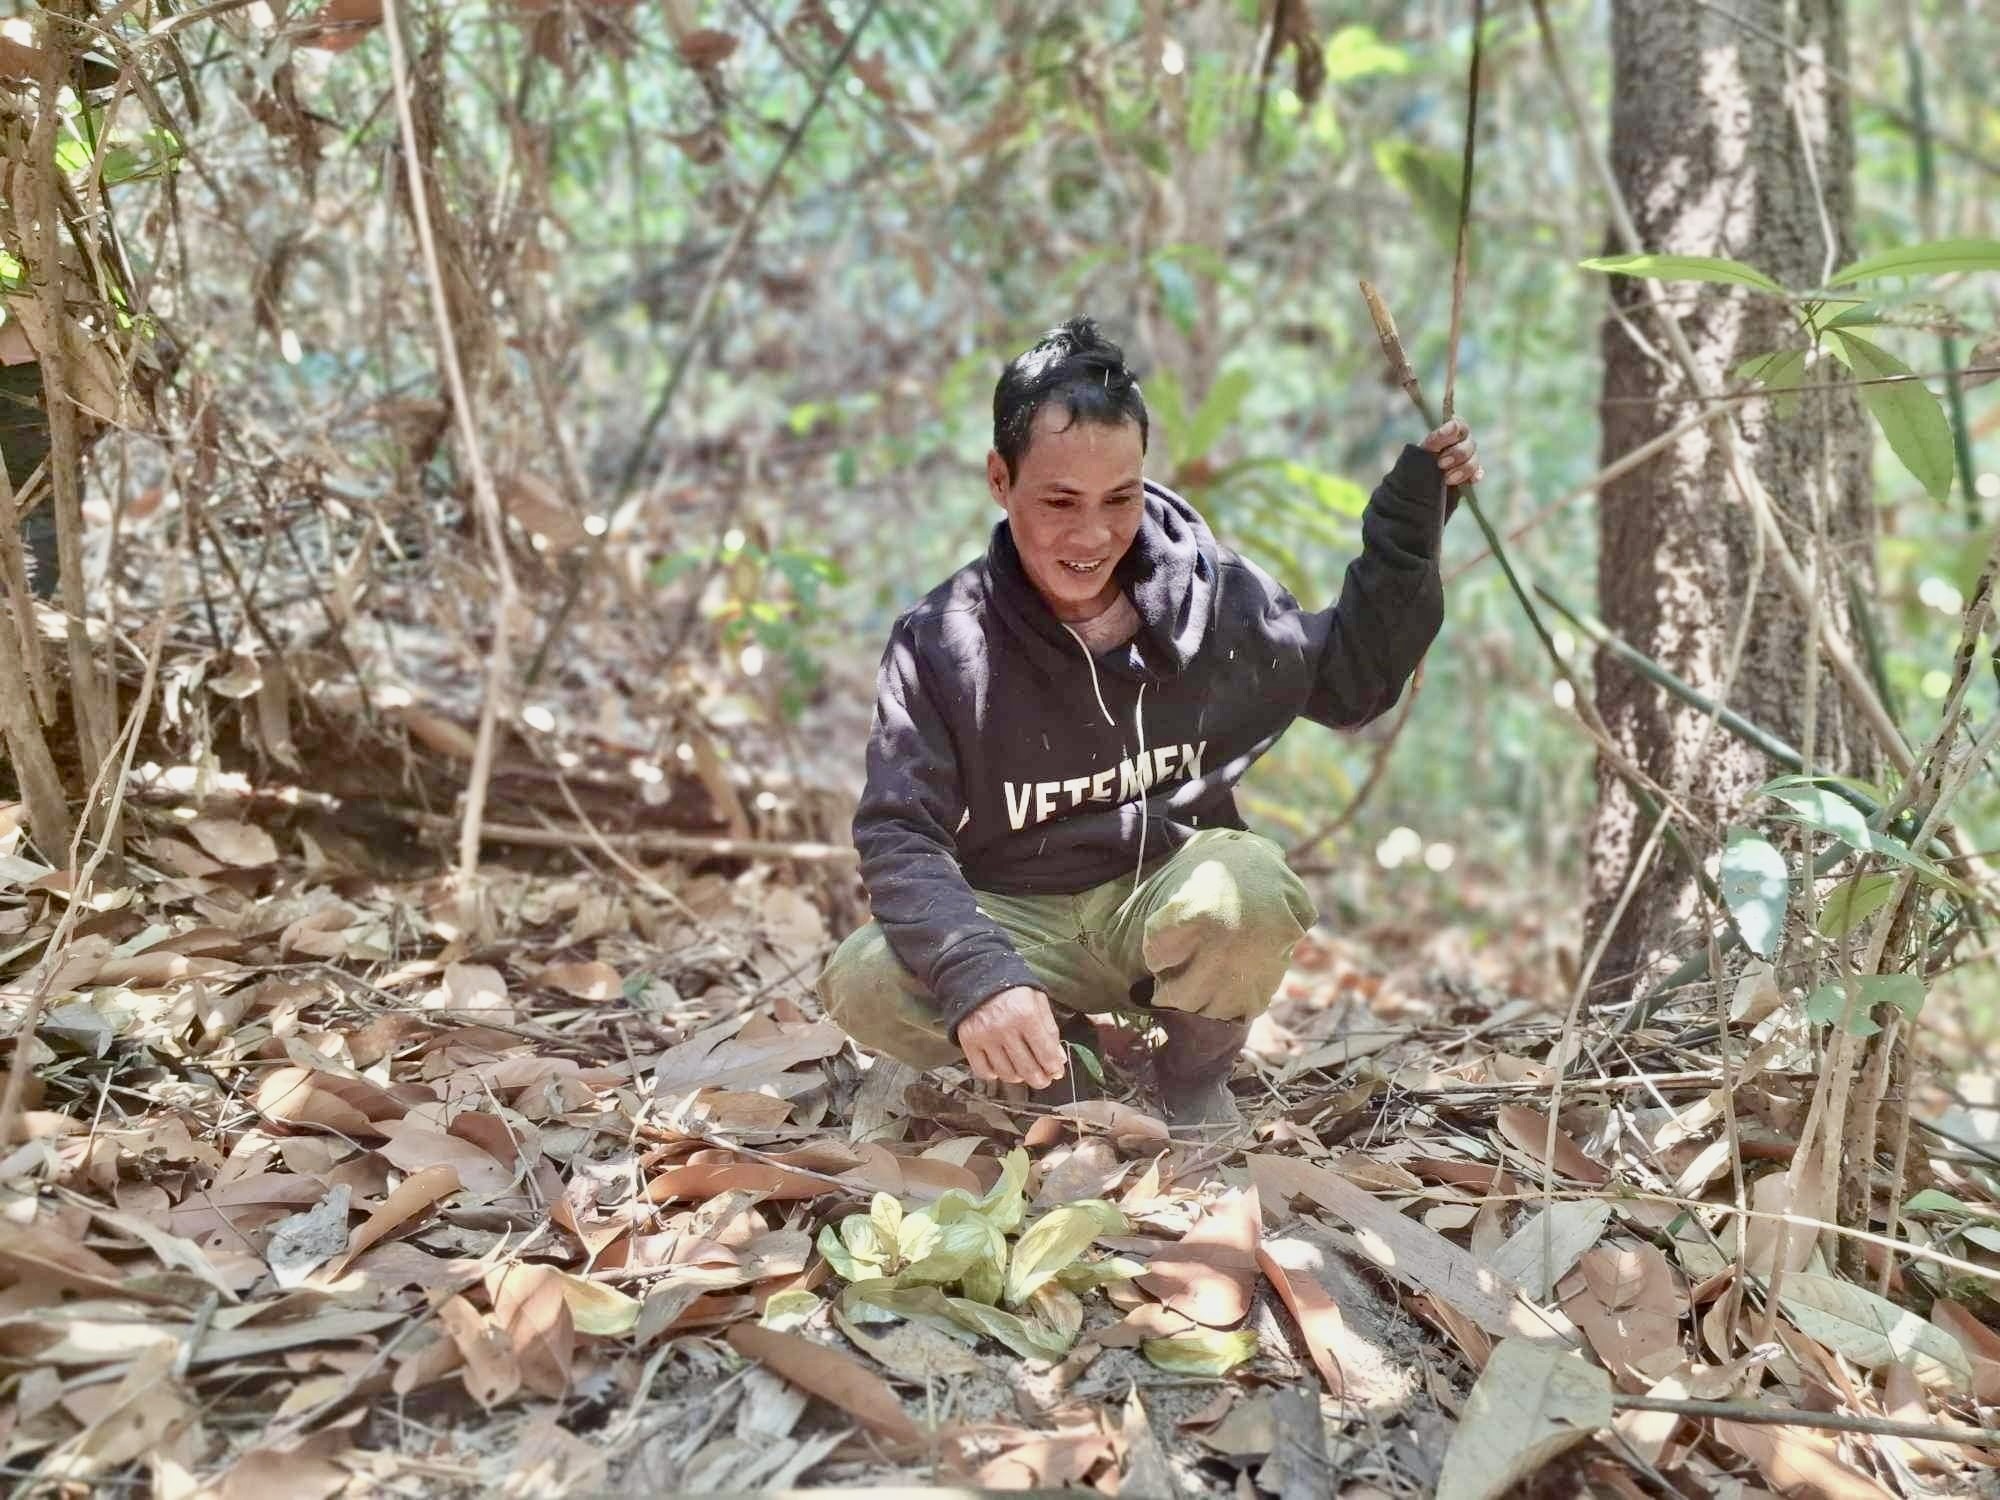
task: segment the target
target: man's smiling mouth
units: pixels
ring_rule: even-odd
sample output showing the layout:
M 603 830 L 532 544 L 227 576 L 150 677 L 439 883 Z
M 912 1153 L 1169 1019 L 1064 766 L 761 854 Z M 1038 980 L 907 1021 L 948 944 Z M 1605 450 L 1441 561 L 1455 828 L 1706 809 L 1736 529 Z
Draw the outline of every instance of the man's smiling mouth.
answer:
M 1060 560 L 1060 566 L 1069 572 L 1080 575 L 1090 575 L 1100 569 L 1104 563 L 1106 559 L 1100 558 L 1086 562 L 1074 562 L 1067 560 Z

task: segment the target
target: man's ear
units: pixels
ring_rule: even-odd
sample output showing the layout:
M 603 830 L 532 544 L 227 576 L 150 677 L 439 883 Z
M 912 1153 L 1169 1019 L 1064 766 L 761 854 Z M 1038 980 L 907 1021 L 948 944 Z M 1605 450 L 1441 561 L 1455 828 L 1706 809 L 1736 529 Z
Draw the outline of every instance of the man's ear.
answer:
M 990 495 L 996 504 L 1005 509 L 1010 480 L 1005 461 L 994 448 L 988 450 L 986 469 Z

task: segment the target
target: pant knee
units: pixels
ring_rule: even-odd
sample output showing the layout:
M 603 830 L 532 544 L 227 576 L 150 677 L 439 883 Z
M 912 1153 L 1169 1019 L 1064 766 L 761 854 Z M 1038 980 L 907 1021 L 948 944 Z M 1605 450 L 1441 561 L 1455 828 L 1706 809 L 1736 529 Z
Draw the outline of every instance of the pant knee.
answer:
M 1160 978 L 1156 1004 L 1228 1020 L 1247 1020 L 1267 1008 L 1286 970 L 1293 946 L 1318 918 L 1309 895 L 1275 844 L 1251 834 L 1234 832 L 1208 840 L 1174 894 L 1148 919 L 1143 950 L 1148 967 Z
M 1218 833 L 1202 847 L 1197 862 L 1171 900 L 1154 917 L 1159 926 L 1188 924 L 1211 935 L 1276 942 L 1288 947 L 1317 921 L 1317 912 L 1303 883 L 1289 867 L 1279 846 L 1256 834 L 1232 830 Z
M 819 978 L 817 990 L 827 1016 L 858 1043 L 921 1068 L 938 1066 L 961 1057 L 916 981 L 893 952 L 879 926 L 871 922 L 842 941 Z

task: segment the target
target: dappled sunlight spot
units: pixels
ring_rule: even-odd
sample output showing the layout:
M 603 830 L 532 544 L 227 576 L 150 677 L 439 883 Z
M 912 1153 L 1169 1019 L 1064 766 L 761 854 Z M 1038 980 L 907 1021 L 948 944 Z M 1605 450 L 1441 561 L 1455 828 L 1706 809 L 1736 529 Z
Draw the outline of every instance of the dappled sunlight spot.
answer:
M 1920 602 L 1947 615 L 1956 616 L 1962 611 L 1964 604 L 1963 595 L 1957 587 L 1944 578 L 1933 575 L 1924 578 L 1919 585 L 1917 591 Z
M 1397 826 L 1378 843 L 1375 853 L 1377 863 L 1385 869 L 1393 870 L 1422 856 L 1425 842 L 1417 831 L 1407 826 Z
M 1393 1247 L 1376 1231 L 1366 1228 L 1357 1228 L 1354 1235 L 1356 1243 L 1369 1259 L 1385 1268 L 1392 1268 L 1398 1263 Z
M 1208 914 L 1221 925 L 1232 927 L 1241 926 L 1244 916 L 1244 901 L 1235 874 L 1228 865 L 1218 859 L 1203 860 L 1195 867 L 1176 896 L 1176 904 Z

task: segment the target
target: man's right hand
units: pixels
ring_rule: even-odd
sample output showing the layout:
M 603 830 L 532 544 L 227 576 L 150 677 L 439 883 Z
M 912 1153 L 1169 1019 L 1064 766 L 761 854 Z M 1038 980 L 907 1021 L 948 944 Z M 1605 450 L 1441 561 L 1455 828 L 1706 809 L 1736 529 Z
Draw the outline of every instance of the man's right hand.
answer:
M 1045 1087 L 1057 1082 L 1066 1072 L 1067 1057 L 1047 994 L 1029 987 L 1016 987 L 1001 991 L 980 1004 L 957 1028 L 956 1038 L 977 1078 L 996 1082 Z

